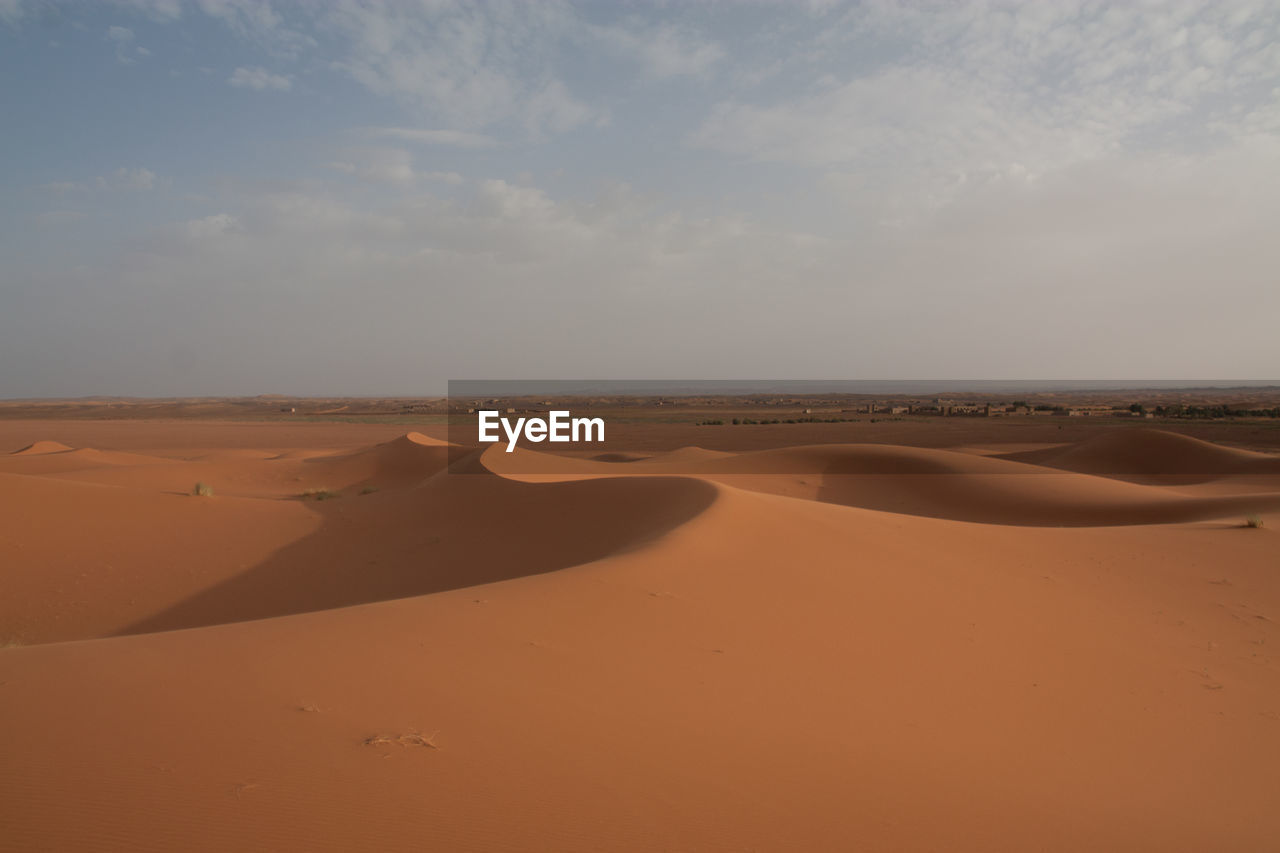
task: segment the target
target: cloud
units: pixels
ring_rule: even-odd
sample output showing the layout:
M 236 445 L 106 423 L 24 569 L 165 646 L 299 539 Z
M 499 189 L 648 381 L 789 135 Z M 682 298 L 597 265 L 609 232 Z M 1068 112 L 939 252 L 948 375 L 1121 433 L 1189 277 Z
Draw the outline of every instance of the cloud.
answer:
M 852 8 L 810 45 L 812 68 L 831 67 L 825 76 L 811 74 L 806 86 L 770 101 L 722 98 L 688 138 L 693 146 L 750 159 L 818 168 L 857 177 L 861 188 L 912 199 L 911 204 L 928 208 L 987 181 L 1035 181 L 1053 172 L 1128 151 L 1215 148 L 1241 136 L 1274 98 L 1274 81 L 1280 74 L 1280 8 L 1223 4 L 1094 7 L 1067 3 L 978 6 L 873 3 Z M 863 54 L 878 58 L 840 69 L 841 56 Z
M 84 219 L 85 215 L 82 211 L 68 210 L 47 211 L 36 215 L 35 220 L 38 225 L 45 227 L 56 227 L 72 223 Z
M 135 190 L 148 191 L 154 189 L 158 184 L 158 179 L 155 173 L 145 168 L 125 168 L 121 167 L 107 176 L 100 176 L 95 179 L 94 184 L 95 188 L 101 190 Z
M 583 42 L 598 50 L 607 50 L 629 56 L 640 63 L 647 74 L 660 79 L 704 75 L 728 56 L 725 49 L 718 43 L 672 25 L 656 26 L 643 26 L 633 23 L 625 24 L 584 26 Z
M 159 23 L 167 23 L 175 21 L 182 17 L 182 3 L 178 0 L 113 0 L 116 6 L 135 12 Z
M 224 213 L 220 213 L 194 220 L 190 220 L 182 224 L 180 232 L 192 240 L 205 240 L 216 239 L 239 229 L 239 223 L 235 216 Z
M 59 196 L 74 193 L 87 192 L 91 190 L 105 191 L 120 190 L 151 190 L 157 188 L 161 182 L 157 175 L 150 170 L 142 167 L 130 168 L 121 167 L 108 175 L 99 176 L 88 182 L 66 180 L 53 182 L 41 185 L 41 189 Z
M 24 16 L 23 4 L 22 0 L 0 0 L 0 22 L 10 25 L 15 25 Z
M 375 127 L 366 129 L 368 133 L 375 136 L 431 145 L 440 145 L 464 148 L 494 148 L 497 143 L 492 137 L 482 134 L 463 131 L 438 129 L 423 129 L 392 127 Z
M 387 148 L 366 148 L 352 148 L 346 151 L 347 159 L 332 162 L 328 164 L 331 169 L 360 179 L 367 182 L 402 187 L 411 187 L 422 181 L 430 181 L 453 185 L 460 185 L 465 180 L 458 173 L 450 171 L 421 171 L 414 168 L 414 159 L 412 153 L 403 149 Z
M 481 135 L 488 128 L 515 129 L 535 140 L 610 120 L 607 107 L 590 104 L 576 90 L 581 84 L 561 58 L 565 50 L 608 62 L 621 55 L 638 64 L 646 77 L 655 80 L 705 76 L 729 57 L 723 46 L 679 20 L 651 24 L 636 16 L 605 24 L 590 23 L 580 8 L 562 2 L 474 4 L 449 0 L 427 3 L 369 3 L 346 0 L 314 5 L 282 5 L 263 0 L 196 0 L 195 6 L 203 15 L 223 23 L 236 36 L 282 58 L 295 59 L 326 41 L 326 64 L 378 95 L 398 100 L 422 118 L 457 133 Z M 259 90 L 286 90 L 291 77 L 245 66 L 235 71 L 231 83 Z M 165 0 L 125 0 L 155 20 L 174 20 L 183 10 Z
M 134 44 L 135 35 L 132 29 L 120 26 L 114 25 L 107 28 L 105 39 L 114 43 L 117 61 L 124 65 L 131 65 L 136 63 L 136 56 L 144 57 L 150 55 L 150 51 Z
M 459 173 L 450 171 L 428 171 L 430 172 L 419 173 L 421 177 L 427 180 L 436 181 L 451 185 L 460 185 L 466 180 Z
M 204 15 L 219 21 L 239 37 L 259 46 L 275 56 L 283 58 L 297 58 L 303 51 L 317 47 L 316 39 L 289 24 L 269 0 L 196 0 L 196 6 Z
M 87 190 L 88 188 L 85 184 L 72 181 L 59 181 L 42 185 L 41 189 L 60 195 Z
M 330 168 L 370 182 L 404 186 L 415 183 L 420 177 L 413 167 L 413 158 L 411 153 L 402 149 L 382 148 L 365 148 L 348 152 L 356 159 L 330 163 Z
M 250 68 L 238 67 L 227 80 L 230 85 L 241 88 L 248 88 L 259 91 L 289 91 L 292 87 L 292 81 L 290 77 L 272 73 L 260 67 Z
M 524 124 L 531 137 L 540 138 L 548 133 L 561 134 L 571 130 L 588 121 L 594 113 L 587 106 L 574 98 L 560 80 L 550 80 L 540 88 L 530 93 L 525 101 L 524 110 Z
M 498 125 L 521 127 L 532 135 L 569 130 L 588 121 L 594 112 L 567 88 L 552 60 L 557 46 L 569 39 L 577 24 L 570 8 L 558 3 L 473 4 L 444 2 L 427 5 L 392 4 L 373 6 L 350 2 L 333 3 L 318 24 L 342 46 L 342 55 L 332 65 L 375 94 L 393 98 L 434 122 L 471 132 Z

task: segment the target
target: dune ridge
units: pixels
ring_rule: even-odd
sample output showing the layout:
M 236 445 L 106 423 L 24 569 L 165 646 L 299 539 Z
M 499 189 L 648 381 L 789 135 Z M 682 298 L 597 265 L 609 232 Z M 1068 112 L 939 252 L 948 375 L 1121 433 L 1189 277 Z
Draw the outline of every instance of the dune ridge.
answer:
M 1280 474 L 1280 456 L 1226 447 L 1192 437 L 1150 428 L 1131 428 L 1109 432 L 1081 443 L 1020 453 L 1004 454 L 1002 458 L 1090 474 L 1175 476 L 1182 475 Z
M 26 446 L 18 450 L 12 452 L 11 455 L 19 456 L 24 455 L 39 455 L 72 451 L 74 448 L 56 441 L 48 440 L 40 440 Z
M 1280 490 L 1234 495 L 1186 495 L 1154 485 L 1142 485 L 1010 459 L 945 450 L 887 445 L 811 445 L 736 454 L 682 454 L 679 458 L 653 457 L 620 463 L 558 457 L 523 448 L 514 454 L 487 452 L 483 457 L 489 470 L 529 481 L 594 477 L 674 474 L 706 478 L 753 490 L 884 511 L 993 524 L 1047 526 L 1098 526 L 1167 523 L 1210 519 L 1280 508 Z M 1241 451 L 1227 451 L 1226 456 L 1264 465 L 1272 461 L 1263 454 L 1235 457 Z

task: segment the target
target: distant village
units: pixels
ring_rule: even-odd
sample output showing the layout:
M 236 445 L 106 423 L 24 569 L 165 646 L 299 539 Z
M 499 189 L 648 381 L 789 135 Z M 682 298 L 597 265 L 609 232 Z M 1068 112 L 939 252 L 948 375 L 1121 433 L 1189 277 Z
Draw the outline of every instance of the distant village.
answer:
M 664 409 L 705 412 L 718 410 L 741 415 L 728 422 L 741 424 L 850 421 L 866 416 L 1007 418 L 1038 417 L 1152 419 L 1160 418 L 1211 419 L 1244 417 L 1280 418 L 1280 407 L 1257 408 L 1246 405 L 1165 403 L 1149 405 L 1142 403 L 1060 403 L 1022 400 L 1004 401 L 935 398 L 927 400 L 867 400 L 843 398 L 763 397 L 609 397 L 545 399 L 503 398 L 451 402 L 448 409 L 451 413 L 472 415 L 490 408 L 505 414 L 534 414 L 568 406 L 590 410 L 627 410 Z M 699 421 L 708 424 L 724 423 L 724 419 Z
M 1214 420 L 1280 418 L 1280 386 L 1262 388 L 1134 390 L 1062 394 L 1045 393 L 1007 400 L 979 393 L 962 397 L 930 397 L 850 395 L 615 395 L 548 397 L 527 395 L 498 398 L 454 397 L 314 398 L 265 395 L 249 398 L 185 398 L 163 399 L 104 398 L 0 400 L 0 419 L 45 418 L 277 418 L 374 421 L 387 417 L 411 420 L 474 417 L 479 410 L 496 410 L 503 414 L 544 414 L 554 408 L 612 413 L 613 417 L 661 421 L 711 423 L 719 422 L 760 423 L 861 421 L 870 418 L 1025 418 L 1048 417 L 1107 419 Z

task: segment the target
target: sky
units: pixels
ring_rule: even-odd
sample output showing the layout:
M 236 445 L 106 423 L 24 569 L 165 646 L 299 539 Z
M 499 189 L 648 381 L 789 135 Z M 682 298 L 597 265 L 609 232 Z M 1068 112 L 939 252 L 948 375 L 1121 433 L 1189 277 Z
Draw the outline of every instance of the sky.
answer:
M 532 2 L 193 0 L 0 0 L 0 396 L 438 395 L 449 379 L 753 379 L 1277 379 L 1280 359 L 1280 3 Z

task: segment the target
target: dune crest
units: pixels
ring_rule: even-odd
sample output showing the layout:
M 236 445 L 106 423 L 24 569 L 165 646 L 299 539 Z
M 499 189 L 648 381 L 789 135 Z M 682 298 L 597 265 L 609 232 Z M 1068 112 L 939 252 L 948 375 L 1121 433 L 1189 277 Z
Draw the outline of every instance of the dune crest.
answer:
M 19 456 L 52 454 L 53 453 L 61 453 L 75 450 L 75 448 L 59 442 L 50 440 L 39 440 L 17 451 L 13 451 L 10 455 Z
M 1246 494 L 1187 495 L 1158 485 L 1141 484 L 1005 458 L 939 449 L 873 444 L 833 444 L 792 447 L 734 454 L 720 453 L 675 454 L 623 462 L 561 457 L 523 448 L 509 454 L 492 448 L 481 456 L 484 468 L 507 478 L 530 482 L 551 482 L 608 477 L 685 476 L 712 480 L 744 489 L 802 499 L 895 513 L 998 525 L 1076 527 L 1157 524 L 1212 519 L 1280 508 L 1280 480 L 1271 491 L 1253 491 Z M 1231 458 L 1238 452 L 1201 442 Z
M 465 448 L 415 432 L 410 432 L 389 441 L 351 453 L 307 457 L 303 462 L 312 477 L 325 477 L 328 484 L 343 486 L 360 485 L 381 488 L 410 486 L 447 468 L 451 461 L 469 452 Z
M 447 441 L 431 437 L 419 432 L 411 431 L 400 438 L 393 440 L 393 443 L 397 441 L 403 441 L 421 446 L 432 447 L 454 447 L 458 446 Z
M 1082 473 L 1109 475 L 1183 476 L 1189 475 L 1272 474 L 1280 473 L 1280 456 L 1226 447 L 1189 436 L 1151 428 L 1120 428 L 1077 444 L 1019 453 L 1002 454 L 1002 458 Z

